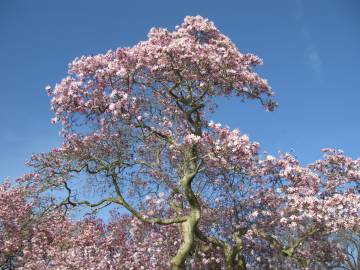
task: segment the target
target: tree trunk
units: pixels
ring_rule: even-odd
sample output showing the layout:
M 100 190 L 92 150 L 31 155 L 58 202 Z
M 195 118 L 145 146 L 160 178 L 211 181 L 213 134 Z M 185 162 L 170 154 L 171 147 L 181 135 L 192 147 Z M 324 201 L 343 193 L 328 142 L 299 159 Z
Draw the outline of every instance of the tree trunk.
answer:
M 200 219 L 201 215 L 201 210 L 200 205 L 196 197 L 191 188 L 191 182 L 196 174 L 196 170 L 195 172 L 193 168 L 191 174 L 186 174 L 181 181 L 181 183 L 190 206 L 190 213 L 186 221 L 182 223 L 182 230 L 183 242 L 175 256 L 171 261 L 172 267 L 173 270 L 179 270 L 184 268 L 184 263 L 188 255 L 193 248 L 194 244 L 195 229 Z
M 226 245 L 224 249 L 224 256 L 225 270 L 246 270 L 246 265 L 244 257 L 240 254 L 240 251 L 235 248 L 231 247 L 230 245 Z

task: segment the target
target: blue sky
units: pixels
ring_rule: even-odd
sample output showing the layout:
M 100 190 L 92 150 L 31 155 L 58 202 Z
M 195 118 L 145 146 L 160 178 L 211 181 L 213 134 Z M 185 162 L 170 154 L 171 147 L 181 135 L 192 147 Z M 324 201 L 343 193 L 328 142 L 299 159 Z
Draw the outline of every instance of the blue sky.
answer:
M 53 1 L 39 0 L 33 1 L 5 0 L 0 2 L 0 123 L 0 179 L 9 176 L 13 178 L 21 175 L 27 170 L 23 162 L 33 153 L 46 151 L 60 144 L 59 127 L 50 125 L 51 112 L 47 95 L 44 90 L 45 84 L 53 85 L 66 75 L 67 65 L 77 56 L 101 53 L 122 46 L 130 46 L 146 38 L 147 31 L 153 26 L 171 29 L 182 22 L 184 16 L 200 14 L 213 20 L 218 27 L 235 42 L 242 52 L 252 52 L 263 58 L 265 64 L 257 70 L 268 79 L 275 91 L 280 106 L 276 112 L 267 113 L 257 104 L 250 102 L 243 104 L 236 100 L 221 100 L 218 112 L 213 116 L 213 120 L 239 128 L 253 139 L 260 142 L 264 150 L 275 155 L 278 150 L 285 151 L 293 150 L 301 161 L 310 162 L 321 157 L 320 149 L 326 147 L 342 148 L 349 155 L 355 157 L 360 156 L 360 105 L 360 1 L 356 0 L 305 0 L 201 1 L 108 1 L 72 0 Z

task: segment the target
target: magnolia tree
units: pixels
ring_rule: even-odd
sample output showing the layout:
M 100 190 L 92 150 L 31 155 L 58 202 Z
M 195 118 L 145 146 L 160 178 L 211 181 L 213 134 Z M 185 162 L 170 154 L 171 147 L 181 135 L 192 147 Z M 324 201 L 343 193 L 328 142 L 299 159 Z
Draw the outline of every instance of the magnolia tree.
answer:
M 47 87 L 55 117 L 51 120 L 62 125 L 63 145 L 47 153 L 33 155 L 28 163 L 34 171 L 20 178 L 16 187 L 1 185 L 0 207 L 0 269 L 262 269 L 329 269 L 343 266 L 347 251 L 338 241 L 340 232 L 358 230 L 360 201 L 357 188 L 360 177 L 360 160 L 353 160 L 337 150 L 325 149 L 323 159 L 304 167 L 290 154 L 285 153 L 275 157 L 261 154 L 258 143 L 250 141 L 246 135 L 208 120 L 215 110 L 217 97 L 229 97 L 243 101 L 250 99 L 259 101 L 265 109 L 271 111 L 276 108 L 271 87 L 253 69 L 262 62 L 256 55 L 240 53 L 234 44 L 207 19 L 197 16 L 186 17 L 182 25 L 171 32 L 165 29 L 151 29 L 147 39 L 130 48 L 122 48 L 99 55 L 77 58 L 70 64 L 69 75 L 53 88 Z M 108 208 L 105 222 L 95 214 Z M 78 211 L 83 214 L 85 209 L 91 209 L 91 215 L 70 215 Z

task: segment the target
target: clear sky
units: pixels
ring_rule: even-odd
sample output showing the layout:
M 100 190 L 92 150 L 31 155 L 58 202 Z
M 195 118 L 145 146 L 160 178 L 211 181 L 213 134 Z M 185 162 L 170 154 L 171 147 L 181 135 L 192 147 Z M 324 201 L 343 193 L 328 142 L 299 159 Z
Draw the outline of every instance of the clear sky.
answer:
M 0 179 L 6 176 L 17 177 L 27 171 L 24 162 L 32 153 L 46 151 L 60 144 L 58 135 L 59 127 L 50 125 L 51 111 L 44 87 L 48 84 L 53 85 L 66 75 L 67 66 L 76 56 L 96 54 L 122 46 L 130 46 L 146 38 L 147 31 L 153 26 L 171 29 L 182 22 L 185 15 L 201 15 L 213 20 L 219 29 L 231 38 L 242 52 L 252 52 L 263 58 L 265 64 L 257 71 L 268 79 L 276 93 L 280 106 L 276 112 L 266 113 L 259 105 L 252 102 L 243 104 L 236 100 L 221 100 L 218 112 L 213 116 L 213 120 L 235 127 L 248 134 L 252 140 L 260 142 L 264 150 L 275 155 L 278 150 L 287 151 L 293 150 L 301 161 L 310 162 L 321 157 L 320 149 L 326 147 L 342 148 L 348 155 L 355 157 L 360 156 L 360 88 L 360 0 L 314 0 L 190 1 L 144 1 L 122 1 L 60 0 L 56 1 L 42 0 L 27 1 L 11 0 L 1 0 L 0 5 L 0 145 Z

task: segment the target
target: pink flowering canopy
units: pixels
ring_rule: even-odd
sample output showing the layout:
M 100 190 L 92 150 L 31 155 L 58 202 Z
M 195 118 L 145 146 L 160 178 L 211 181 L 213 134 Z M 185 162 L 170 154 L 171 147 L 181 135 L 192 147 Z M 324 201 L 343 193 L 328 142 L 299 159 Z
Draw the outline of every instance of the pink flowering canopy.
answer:
M 324 158 L 304 167 L 293 155 L 285 153 L 277 157 L 261 154 L 259 143 L 251 141 L 247 135 L 210 120 L 210 116 L 217 108 L 217 97 L 225 96 L 245 101 L 249 99 L 257 100 L 266 110 L 271 111 L 277 107 L 270 85 L 254 71 L 263 62 L 254 54 L 244 54 L 207 19 L 198 16 L 185 18 L 183 24 L 171 32 L 165 29 L 151 29 L 146 40 L 128 48 L 122 48 L 99 55 L 77 58 L 70 64 L 69 75 L 53 88 L 47 87 L 55 117 L 51 121 L 62 125 L 63 144 L 49 152 L 32 155 L 28 163 L 34 170 L 20 178 L 15 188 L 7 184 L 0 186 L 0 269 L 226 269 L 330 269 L 344 266 L 343 262 L 349 253 L 338 241 L 340 234 L 358 232 L 360 201 L 358 186 L 360 178 L 360 160 L 351 159 L 338 150 L 324 149 Z M 103 221 L 98 213 L 105 213 L 108 218 Z

